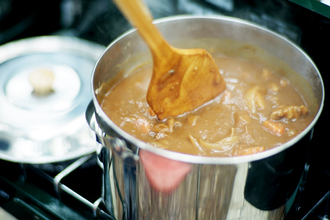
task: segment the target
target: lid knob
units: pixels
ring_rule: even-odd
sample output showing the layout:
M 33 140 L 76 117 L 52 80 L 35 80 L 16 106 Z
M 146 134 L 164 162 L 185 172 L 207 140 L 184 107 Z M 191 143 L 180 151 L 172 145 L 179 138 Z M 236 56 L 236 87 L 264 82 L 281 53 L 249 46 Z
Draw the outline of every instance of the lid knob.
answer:
M 54 78 L 54 74 L 51 70 L 45 69 L 38 69 L 30 74 L 29 79 L 29 81 L 31 85 L 33 88 L 33 93 L 39 95 L 47 95 L 53 92 L 53 87 L 52 89 Z

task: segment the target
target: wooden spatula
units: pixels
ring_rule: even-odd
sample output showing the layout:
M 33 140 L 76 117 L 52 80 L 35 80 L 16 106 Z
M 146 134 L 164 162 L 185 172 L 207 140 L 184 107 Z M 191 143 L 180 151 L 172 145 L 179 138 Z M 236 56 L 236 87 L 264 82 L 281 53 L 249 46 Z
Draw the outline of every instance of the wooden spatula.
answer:
M 169 117 L 173 117 L 195 109 L 219 95 L 225 90 L 226 85 L 211 55 L 206 51 L 202 49 L 178 49 L 171 46 L 165 41 L 157 29 L 152 23 L 152 17 L 147 7 L 143 4 L 141 0 L 114 0 L 115 3 L 122 12 L 128 21 L 136 28 L 151 50 L 153 61 L 153 72 L 147 93 L 147 101 L 151 108 L 156 114 L 160 121 Z

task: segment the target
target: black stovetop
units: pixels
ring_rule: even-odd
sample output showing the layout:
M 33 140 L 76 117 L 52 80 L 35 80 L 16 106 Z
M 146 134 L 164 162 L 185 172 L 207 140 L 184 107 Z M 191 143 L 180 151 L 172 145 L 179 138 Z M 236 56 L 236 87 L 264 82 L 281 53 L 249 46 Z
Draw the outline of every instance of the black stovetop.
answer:
M 0 161 L 0 167 L 2 167 L 0 174 L 0 205 L 8 212 L 19 219 L 113 219 L 110 215 L 103 211 L 101 199 L 102 189 L 102 170 L 97 162 L 97 155 L 93 153 L 74 160 L 49 164 L 17 164 L 4 161 Z

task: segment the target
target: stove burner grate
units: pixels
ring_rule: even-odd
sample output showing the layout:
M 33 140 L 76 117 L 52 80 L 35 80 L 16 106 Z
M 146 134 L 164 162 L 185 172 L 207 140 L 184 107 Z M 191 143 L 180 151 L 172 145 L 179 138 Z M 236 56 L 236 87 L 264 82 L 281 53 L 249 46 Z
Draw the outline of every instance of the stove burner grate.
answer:
M 330 218 L 328 217 L 330 217 L 328 212 L 329 212 L 328 208 L 330 207 L 330 191 L 328 191 L 315 205 L 301 220 L 310 220 L 314 219 L 325 220 L 329 220 Z
M 101 195 L 102 186 L 101 182 L 102 175 L 102 171 L 96 161 L 97 156 L 94 153 L 80 158 L 65 166 L 65 168 L 59 172 L 53 172 L 42 170 L 43 165 L 25 164 L 18 164 L 20 175 L 13 177 L 0 175 L 0 205 L 6 210 L 19 219 L 107 219 L 114 220 L 115 218 L 106 212 Z M 89 163 L 93 165 L 85 166 Z

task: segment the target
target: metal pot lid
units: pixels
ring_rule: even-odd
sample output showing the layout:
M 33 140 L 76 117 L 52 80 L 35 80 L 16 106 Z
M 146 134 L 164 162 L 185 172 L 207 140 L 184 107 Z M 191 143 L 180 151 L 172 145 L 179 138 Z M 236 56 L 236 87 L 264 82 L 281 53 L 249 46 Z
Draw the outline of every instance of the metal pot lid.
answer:
M 25 163 L 44 163 L 57 162 L 75 158 L 96 151 L 95 139 L 84 118 L 84 113 L 89 102 L 92 98 L 90 84 L 90 79 L 95 63 L 104 50 L 103 46 L 87 41 L 73 37 L 53 36 L 46 36 L 24 39 L 6 44 L 0 47 L 0 138 L 0 158 L 9 161 Z

